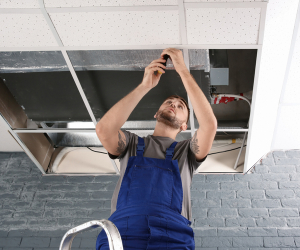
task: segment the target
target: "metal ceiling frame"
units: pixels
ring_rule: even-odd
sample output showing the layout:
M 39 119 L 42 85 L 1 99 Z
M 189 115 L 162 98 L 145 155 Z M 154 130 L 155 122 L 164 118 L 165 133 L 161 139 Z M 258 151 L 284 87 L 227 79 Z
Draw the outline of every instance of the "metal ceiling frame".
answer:
M 188 43 L 187 38 L 186 19 L 185 8 L 183 1 L 185 0 L 178 0 L 179 20 L 179 25 L 181 38 L 181 42 L 182 44 L 186 44 Z M 194 115 L 193 107 L 189 97 L 187 93 L 188 103 L 188 104 L 190 111 L 190 120 L 191 132 L 191 136 L 192 138 L 195 132 Z M 185 64 L 189 72 L 190 72 L 189 59 L 188 49 L 184 48 L 183 51 L 183 55 Z
M 184 3 L 183 0 L 178 0 L 178 6 L 152 6 L 108 7 L 92 7 L 70 8 L 45 8 L 44 0 L 39 0 L 40 9 L 36 8 L 20 9 L 15 9 L 6 8 L 0 9 L 0 13 L 29 14 L 43 14 L 46 21 L 58 45 L 59 46 L 24 47 L 0 47 L 1 51 L 61 51 L 76 85 L 95 127 L 97 122 L 74 69 L 67 53 L 68 50 L 108 50 L 153 49 L 164 49 L 168 47 L 175 47 L 178 49 L 183 49 L 183 53 L 185 64 L 190 72 L 188 49 L 258 49 L 258 55 L 261 55 L 262 44 L 265 24 L 267 2 L 254 2 L 232 3 L 228 2 L 222 3 Z M 73 12 L 91 12 L 124 11 L 152 11 L 154 10 L 178 10 L 179 14 L 179 21 L 181 40 L 181 45 L 133 45 L 101 46 L 64 46 L 48 13 Z M 257 44 L 243 45 L 244 44 L 220 45 L 215 44 L 207 45 L 188 45 L 187 36 L 185 8 L 261 8 L 261 14 Z M 40 170 L 44 175 L 45 173 L 42 167 L 27 148 L 18 137 L 17 133 L 54 133 L 77 132 L 95 132 L 95 129 L 63 129 L 59 128 L 47 129 L 13 129 L 7 124 L 10 133 Z M 193 110 L 192 104 L 188 95 L 188 104 L 191 111 L 191 129 L 184 132 L 191 132 L 192 137 L 195 132 L 195 128 Z M 217 131 L 244 132 L 248 131 L 248 129 L 217 129 Z M 110 158 L 117 174 L 120 174 L 115 162 Z M 257 56 L 257 66 L 259 65 L 261 56 Z M 153 132 L 153 130 L 141 130 L 144 132 Z M 255 84 L 257 81 L 258 72 L 255 72 L 256 77 Z M 136 133 L 140 130 L 134 130 Z

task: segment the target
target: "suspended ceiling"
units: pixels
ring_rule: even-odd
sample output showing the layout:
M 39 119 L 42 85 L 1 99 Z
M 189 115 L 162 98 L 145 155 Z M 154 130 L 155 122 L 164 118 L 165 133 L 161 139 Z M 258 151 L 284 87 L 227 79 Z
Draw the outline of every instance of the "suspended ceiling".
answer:
M 182 44 L 185 39 L 187 44 L 237 44 L 241 45 L 258 44 L 261 34 L 265 13 L 266 1 L 185 1 L 122 1 L 118 1 L 44 1 L 46 9 L 64 46 L 68 47 L 82 46 L 86 47 L 91 46 L 144 45 Z M 0 18 L 1 36 L 0 47 L 25 47 L 58 46 L 57 42 L 40 8 L 38 0 L 34 1 L 1 1 L 0 6 L 1 13 Z M 186 27 L 186 35 L 182 32 Z
M 133 49 L 137 48 L 142 49 L 150 48 L 161 49 L 165 48 L 164 44 L 176 46 L 183 44 L 186 49 L 195 44 L 194 48 L 210 48 L 257 49 L 261 48 L 266 10 L 266 1 L 153 1 L 117 1 L 113 2 L 93 1 L 44 1 L 46 10 L 41 7 L 42 1 L 19 1 L 15 2 L 1 1 L 0 6 L 0 30 L 0 46 L 2 51 L 39 51 L 94 50 Z M 185 62 L 188 68 L 191 69 L 186 50 L 184 50 Z M 73 70 L 66 58 L 66 53 L 63 58 L 67 61 L 69 70 Z M 49 22 L 47 16 L 51 18 L 52 28 Z

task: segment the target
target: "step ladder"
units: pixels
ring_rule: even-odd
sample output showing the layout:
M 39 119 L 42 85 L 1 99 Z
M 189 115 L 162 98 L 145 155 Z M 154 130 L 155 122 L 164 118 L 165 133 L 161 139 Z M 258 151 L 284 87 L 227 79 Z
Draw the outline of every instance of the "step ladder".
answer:
M 114 223 L 106 219 L 101 219 L 103 220 L 96 220 L 90 221 L 71 229 L 64 235 L 60 244 L 59 250 L 70 250 L 71 248 L 72 242 L 76 235 L 84 231 L 88 231 L 96 228 L 101 227 L 105 230 L 108 239 L 109 245 L 109 249 L 112 250 L 123 250 L 123 248 L 121 236 L 117 228 Z

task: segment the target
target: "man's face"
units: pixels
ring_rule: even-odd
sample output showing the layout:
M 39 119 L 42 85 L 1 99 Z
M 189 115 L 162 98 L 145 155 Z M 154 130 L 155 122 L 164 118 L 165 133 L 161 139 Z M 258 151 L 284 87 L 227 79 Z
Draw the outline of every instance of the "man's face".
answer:
M 174 99 L 169 99 L 165 100 L 163 104 L 160 107 L 154 118 L 156 118 L 158 122 L 161 122 L 175 129 L 179 129 L 183 124 L 183 126 L 182 130 L 186 130 L 184 129 L 185 125 L 187 128 L 186 122 L 188 111 L 183 101 L 177 98 L 172 98 Z

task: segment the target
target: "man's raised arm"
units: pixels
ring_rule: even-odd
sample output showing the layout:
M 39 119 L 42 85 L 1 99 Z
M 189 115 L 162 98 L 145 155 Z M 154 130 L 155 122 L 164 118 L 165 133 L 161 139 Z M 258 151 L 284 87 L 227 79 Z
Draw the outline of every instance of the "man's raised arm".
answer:
M 176 71 L 177 71 L 181 78 L 184 86 L 190 99 L 197 119 L 199 124 L 199 129 L 195 133 L 191 141 L 191 149 L 195 156 L 198 161 L 202 160 L 209 152 L 211 148 L 216 134 L 217 128 L 217 120 L 210 104 L 202 91 L 193 77 L 190 73 L 185 64 L 182 52 L 175 48 L 167 48 L 162 52 L 161 56 L 167 54 L 170 56 Z
M 136 88 L 123 98 L 119 101 L 108 111 L 104 115 L 97 124 L 96 130 L 101 134 L 102 138 L 110 137 L 112 134 L 116 134 L 123 125 L 127 120 L 133 110 L 145 94 L 150 90 L 141 84 L 139 84 Z
M 161 58 L 151 62 L 145 69 L 143 80 L 137 87 L 113 106 L 100 120 L 96 126 L 96 131 L 99 138 L 104 147 L 112 154 L 120 154 L 124 148 L 124 134 L 120 129 L 127 120 L 133 110 L 145 94 L 147 94 L 151 89 L 157 85 L 161 76 L 158 72 L 155 76 L 154 72 L 158 70 L 161 72 L 165 73 L 164 69 L 166 68 L 162 63 L 166 61 Z

